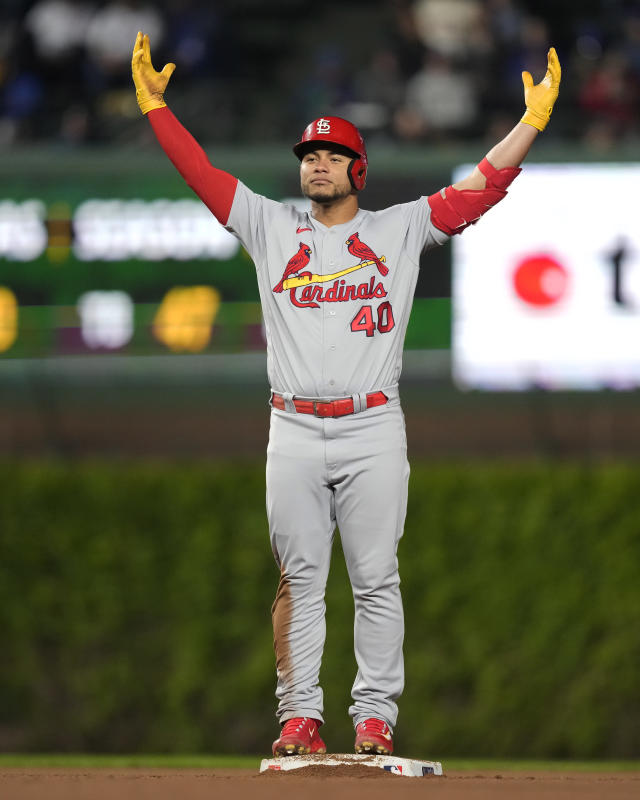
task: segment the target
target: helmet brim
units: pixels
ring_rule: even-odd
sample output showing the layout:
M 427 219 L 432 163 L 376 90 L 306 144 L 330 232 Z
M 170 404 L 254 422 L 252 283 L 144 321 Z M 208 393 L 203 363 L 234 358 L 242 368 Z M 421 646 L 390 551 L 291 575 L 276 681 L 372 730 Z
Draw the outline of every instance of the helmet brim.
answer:
M 294 145 L 293 151 L 300 161 L 307 153 L 322 149 L 327 149 L 333 152 L 357 159 L 363 157 L 359 153 L 341 144 L 324 139 L 315 139 L 313 140 L 301 141 Z

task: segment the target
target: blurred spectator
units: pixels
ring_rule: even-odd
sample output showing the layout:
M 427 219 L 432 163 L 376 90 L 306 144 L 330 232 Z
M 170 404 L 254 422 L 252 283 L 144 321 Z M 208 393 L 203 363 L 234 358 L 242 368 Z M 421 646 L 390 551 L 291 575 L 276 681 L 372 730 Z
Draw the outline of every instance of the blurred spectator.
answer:
M 640 81 L 640 7 L 636 7 L 624 16 L 621 22 L 622 34 L 621 50 L 627 61 L 635 81 Z
M 83 78 L 86 59 L 85 41 L 90 21 L 95 11 L 95 5 L 87 0 L 38 0 L 24 18 L 24 32 L 31 40 L 35 57 L 33 64 L 41 82 L 42 102 L 39 111 L 49 128 L 48 133 L 58 132 L 57 125 L 61 110 L 71 105 L 77 109 L 78 118 L 83 121 L 71 141 L 83 141 L 88 137 L 89 115 Z
M 41 108 L 44 91 L 42 84 L 37 75 L 29 71 L 18 72 L 10 69 L 5 81 L 2 97 L 2 119 L 0 123 L 0 143 L 7 145 L 24 136 L 30 138 L 33 134 L 32 126 L 35 116 Z
M 149 35 L 157 53 L 162 46 L 165 32 L 165 26 L 162 14 L 153 6 L 141 0 L 112 0 L 97 11 L 92 18 L 87 30 L 86 43 L 91 71 L 91 86 L 96 90 L 125 86 L 129 89 L 131 81 L 130 70 L 132 46 L 138 31 L 142 30 Z
M 22 138 L 30 138 L 36 134 L 36 115 L 41 112 L 44 93 L 43 83 L 38 71 L 32 40 L 19 25 L 14 25 L 10 18 L 3 26 L 4 35 L 0 41 L 2 48 L 0 67 L 0 144 L 7 146 Z
M 563 89 L 554 124 L 545 139 L 563 137 L 600 149 L 640 139 L 636 109 L 640 96 L 640 8 L 637 0 L 611 0 L 574 5 L 543 0 L 383 0 L 325 0 L 310 26 L 308 4 L 300 0 L 131 0 L 1 0 L 0 5 L 0 142 L 7 144 L 55 138 L 76 146 L 89 141 L 120 142 L 148 134 L 139 124 L 130 78 L 131 45 L 139 28 L 150 34 L 158 67 L 170 60 L 178 64 L 171 104 L 198 137 L 221 141 L 275 140 L 288 135 L 319 113 L 334 113 L 352 118 L 367 134 L 419 140 L 451 141 L 472 136 L 502 137 L 523 107 L 521 70 L 529 70 L 537 81 L 545 74 L 548 46 L 556 45 L 563 67 Z
M 496 141 L 504 137 L 513 126 L 513 109 L 521 105 L 523 95 L 521 76 L 517 71 L 518 67 L 523 61 L 522 51 L 523 35 L 527 14 L 518 0 L 486 0 L 485 7 L 487 32 L 491 40 L 491 48 L 486 61 L 476 73 L 479 87 L 485 137 L 488 141 Z
M 509 107 L 516 107 L 517 102 L 522 104 L 523 96 L 522 71 L 526 70 L 534 76 L 536 80 L 541 80 L 547 69 L 547 58 L 548 50 L 551 44 L 550 34 L 546 22 L 540 18 L 526 15 L 522 18 L 520 24 L 520 34 L 517 42 L 504 60 L 500 80 L 503 92 L 506 88 L 506 99 Z
M 390 26 L 387 33 L 390 47 L 395 53 L 403 77 L 407 78 L 419 71 L 422 65 L 426 49 L 424 44 L 420 37 L 416 23 L 413 0 L 389 0 Z
M 374 48 L 369 61 L 354 75 L 353 90 L 355 100 L 343 108 L 343 115 L 355 123 L 361 130 L 369 135 L 378 132 L 391 133 L 393 116 L 402 103 L 405 82 L 401 73 L 399 61 L 395 53 L 389 48 Z
M 476 120 L 478 107 L 478 97 L 473 77 L 470 73 L 454 69 L 452 60 L 441 54 L 431 53 L 426 58 L 424 68 L 411 78 L 407 84 L 404 105 L 396 115 L 395 125 L 398 135 L 405 139 L 440 139 L 454 135 L 464 136 L 473 131 L 473 126 Z
M 180 67 L 175 76 L 179 80 L 192 79 L 216 72 L 220 63 L 222 53 L 226 53 L 223 24 L 221 15 L 214 4 L 200 0 L 171 0 L 167 3 L 166 28 L 167 39 L 166 48 L 169 58 Z
M 518 45 L 524 15 L 523 10 L 512 0 L 487 0 L 486 5 L 487 22 L 490 35 L 497 50 L 510 50 Z
M 335 45 L 322 45 L 310 54 L 310 73 L 297 88 L 296 107 L 298 114 L 298 127 L 302 128 L 311 119 L 317 117 L 319 113 L 341 115 L 343 107 L 354 99 L 352 77 L 347 67 L 346 55 L 342 47 Z
M 586 140 L 599 149 L 608 149 L 618 140 L 627 138 L 639 132 L 638 125 L 637 110 L 639 98 L 638 83 L 634 78 L 630 64 L 622 52 L 614 51 L 606 54 L 587 78 L 580 91 L 578 99 L 581 109 L 587 113 Z
M 104 141 L 120 141 L 128 135 L 128 120 L 137 119 L 135 97 L 131 90 L 131 60 L 132 48 L 137 32 L 141 30 L 148 34 L 156 49 L 158 60 L 162 60 L 165 28 L 164 18 L 160 10 L 142 0 L 111 0 L 96 11 L 89 24 L 86 36 L 86 48 L 85 81 L 97 138 Z M 63 135 L 70 138 L 83 131 L 78 109 L 70 109 L 63 116 Z
M 83 49 L 89 23 L 94 12 L 94 6 L 85 0 L 38 0 L 26 15 L 23 27 L 32 35 L 37 56 L 50 68 L 75 59 Z
M 427 49 L 449 58 L 467 61 L 486 54 L 490 50 L 491 42 L 485 23 L 485 13 L 481 0 L 416 0 L 414 7 L 414 16 L 418 34 Z

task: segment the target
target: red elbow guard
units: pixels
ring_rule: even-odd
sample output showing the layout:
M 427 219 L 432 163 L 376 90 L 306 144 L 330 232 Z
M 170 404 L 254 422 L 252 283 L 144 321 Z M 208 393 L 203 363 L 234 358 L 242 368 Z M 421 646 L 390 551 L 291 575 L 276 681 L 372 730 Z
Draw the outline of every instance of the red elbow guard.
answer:
M 501 190 L 506 194 L 506 189 L 519 174 L 522 170 L 518 167 L 508 167 L 500 169 L 496 169 L 485 157 L 478 165 L 479 170 L 485 176 L 487 183 L 487 189 L 489 187 Z
M 500 169 L 495 169 L 485 157 L 478 166 L 479 170 L 486 177 L 486 187 L 481 190 L 457 190 L 450 186 L 446 188 L 444 195 L 440 192 L 431 195 L 428 199 L 432 214 L 432 220 L 435 226 L 450 236 L 462 232 L 465 228 L 474 223 L 488 210 L 501 200 L 507 194 L 506 189 L 520 172 L 521 168 L 511 167 Z

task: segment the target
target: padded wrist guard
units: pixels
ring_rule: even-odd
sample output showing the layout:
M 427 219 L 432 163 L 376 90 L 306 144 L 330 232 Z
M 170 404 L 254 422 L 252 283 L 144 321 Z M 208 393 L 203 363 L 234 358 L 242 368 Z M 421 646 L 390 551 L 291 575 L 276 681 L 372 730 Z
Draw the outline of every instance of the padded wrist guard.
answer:
M 520 172 L 521 168 L 511 167 L 496 169 L 485 157 L 478 166 L 479 170 L 486 177 L 486 187 L 481 190 L 456 190 L 450 185 L 440 192 L 431 195 L 428 199 L 431 210 L 431 218 L 435 226 L 447 234 L 452 235 L 460 233 L 468 226 L 478 221 L 482 215 L 506 196 L 506 189 Z
M 152 110 L 166 107 L 163 95 L 153 96 L 137 90 L 136 93 L 136 97 L 140 110 L 144 116 Z

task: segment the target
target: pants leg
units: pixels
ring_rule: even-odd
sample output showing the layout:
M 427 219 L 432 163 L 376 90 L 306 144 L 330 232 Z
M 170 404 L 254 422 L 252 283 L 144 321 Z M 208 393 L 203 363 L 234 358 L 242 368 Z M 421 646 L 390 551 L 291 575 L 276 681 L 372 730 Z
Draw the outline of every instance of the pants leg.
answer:
M 278 719 L 282 722 L 293 717 L 307 716 L 323 721 L 323 697 L 319 682 L 319 674 L 325 639 L 325 595 L 335 523 L 333 493 L 326 480 L 322 421 L 313 417 L 289 414 L 272 410 L 266 470 L 267 510 L 272 548 L 281 573 L 277 594 L 272 610 L 277 673 Z
M 349 710 L 355 725 L 370 717 L 382 718 L 392 729 L 397 720 L 397 699 L 404 687 L 403 641 L 404 625 L 397 556 L 397 546 L 402 535 L 406 513 L 409 470 L 403 414 L 398 405 L 368 412 L 350 418 L 335 440 L 336 472 L 334 481 L 336 516 L 353 591 L 355 608 L 354 643 L 358 671 L 352 690 L 353 704 Z

